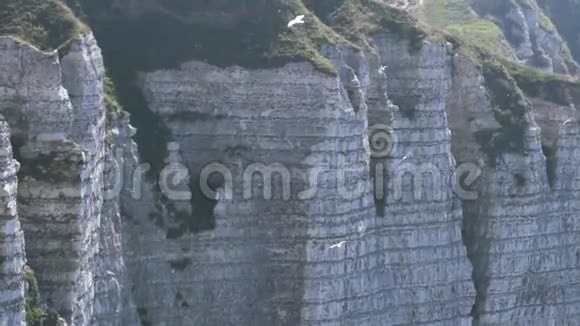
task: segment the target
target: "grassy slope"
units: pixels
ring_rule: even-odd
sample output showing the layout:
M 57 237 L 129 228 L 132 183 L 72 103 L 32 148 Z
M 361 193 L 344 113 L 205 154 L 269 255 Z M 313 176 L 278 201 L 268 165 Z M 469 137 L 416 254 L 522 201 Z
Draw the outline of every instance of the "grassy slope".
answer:
M 431 0 L 426 2 L 420 14 L 422 20 L 431 27 L 453 36 L 472 46 L 482 47 L 495 54 L 504 56 L 505 48 L 509 47 L 503 36 L 501 29 L 490 19 L 478 17 L 471 9 L 469 5 L 469 0 Z
M 431 27 L 449 35 L 458 50 L 469 57 L 480 66 L 485 79 L 486 86 L 492 103 L 495 117 L 503 128 L 481 132 L 475 135 L 484 150 L 490 157 L 492 163 L 499 152 L 511 151 L 519 151 L 523 149 L 525 131 L 529 122 L 526 117 L 525 96 L 538 97 L 559 105 L 568 105 L 574 101 L 580 99 L 580 84 L 562 76 L 546 73 L 536 69 L 510 60 L 504 54 L 503 47 L 507 44 L 501 30 L 492 19 L 479 17 L 470 9 L 468 0 L 432 0 L 425 2 L 425 6 L 421 12 L 421 18 Z M 545 15 L 540 15 L 541 24 L 547 28 L 553 30 L 553 26 L 550 21 Z M 530 5 L 537 6 L 533 0 Z M 566 47 L 562 50 L 569 53 Z
M 0 0 L 0 35 L 10 35 L 15 36 L 27 42 L 31 43 L 44 50 L 51 50 L 59 47 L 66 43 L 86 27 L 76 18 L 68 7 L 59 0 Z
M 388 31 L 401 37 L 401 38 L 409 40 L 411 49 L 416 50 L 422 46 L 422 41 L 428 36 L 422 25 L 406 12 L 371 0 L 344 0 L 340 1 L 320 0 L 305 0 L 306 5 L 321 18 L 323 22 L 332 27 L 335 31 L 349 40 L 358 44 L 362 44 L 366 42 L 366 36 L 381 31 Z
M 563 46 L 561 49 L 561 56 L 565 60 L 567 65 L 570 65 L 574 63 L 574 59 L 571 51 L 567 43 L 559 32 L 555 25 L 542 8 L 541 8 L 536 0 L 527 0 L 530 5 L 536 9 L 539 14 L 539 22 L 541 26 L 545 29 L 554 33 L 560 41 Z
M 85 0 L 84 9 L 88 14 L 92 26 L 97 33 L 97 37 L 112 60 L 123 60 L 135 70 L 146 71 L 174 67 L 185 61 L 196 59 L 220 66 L 238 65 L 253 68 L 280 66 L 287 62 L 300 61 L 309 61 L 322 71 L 331 74 L 335 73 L 329 61 L 320 55 L 318 48 L 320 44 L 327 43 L 332 44 L 340 41 L 340 37 L 324 25 L 297 0 L 283 1 L 223 1 L 211 2 L 196 0 L 189 1 L 175 0 L 164 4 L 163 10 L 143 15 L 133 21 L 117 14 L 98 0 Z M 299 14 L 305 14 L 307 24 L 298 25 L 291 29 L 286 28 L 287 22 Z M 228 16 L 233 18 L 226 23 L 205 20 L 196 16 Z
M 560 34 L 568 41 L 573 55 L 577 61 L 580 61 L 580 21 L 578 18 L 578 13 L 580 9 L 580 0 L 537 0 L 538 4 L 543 8 L 549 17 L 551 17 Z

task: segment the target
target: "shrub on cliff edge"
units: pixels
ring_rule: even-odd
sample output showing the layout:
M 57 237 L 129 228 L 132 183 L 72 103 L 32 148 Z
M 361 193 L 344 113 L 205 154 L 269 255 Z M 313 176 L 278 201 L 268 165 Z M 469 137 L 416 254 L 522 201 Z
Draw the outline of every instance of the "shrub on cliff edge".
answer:
M 9 35 L 14 36 L 34 45 L 43 50 L 51 50 L 59 47 L 66 43 L 86 28 L 84 24 L 77 19 L 69 8 L 59 0 L 2 0 L 0 3 L 0 35 Z

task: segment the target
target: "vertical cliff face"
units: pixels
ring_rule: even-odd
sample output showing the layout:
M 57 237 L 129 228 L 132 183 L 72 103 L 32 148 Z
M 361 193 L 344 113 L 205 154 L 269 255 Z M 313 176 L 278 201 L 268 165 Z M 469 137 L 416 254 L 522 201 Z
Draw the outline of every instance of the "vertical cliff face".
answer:
M 497 18 L 505 36 L 514 50 L 518 58 L 530 65 L 555 73 L 576 75 L 579 71 L 579 66 L 575 62 L 571 55 L 567 45 L 550 20 L 540 8 L 535 0 L 495 1 L 482 0 L 474 2 L 474 7 L 481 16 L 492 15 Z
M 128 166 L 132 166 L 127 160 L 135 159 L 131 154 L 135 152 L 135 145 L 131 138 L 135 133 L 129 122 L 130 117 L 127 112 L 107 112 L 107 141 L 102 145 L 105 149 L 104 155 L 103 182 L 103 202 L 101 219 L 98 231 L 98 252 L 95 264 L 95 295 L 93 317 L 90 325 L 139 325 L 137 313 L 131 294 L 132 282 L 127 273 L 124 256 L 127 252 L 123 242 L 123 225 L 121 211 L 125 170 Z
M 95 324 L 120 324 L 121 302 L 107 306 L 102 301 L 111 302 L 116 296 L 121 299 L 121 288 L 112 294 L 103 289 L 101 278 L 122 278 L 121 271 L 111 277 L 110 270 L 122 268 L 120 249 L 105 240 L 113 228 L 118 208 L 107 206 L 107 218 L 101 221 L 103 205 L 103 169 L 105 150 L 105 118 L 103 84 L 104 71 L 100 51 L 91 33 L 79 36 L 60 52 L 46 53 L 7 37 L 1 39 L 2 46 L 3 88 L 0 110 L 5 116 L 11 130 L 3 129 L 6 139 L 10 139 L 15 147 L 15 154 L 21 165 L 18 182 L 18 209 L 26 242 L 26 260 L 36 272 L 42 305 L 57 312 L 74 325 L 88 325 L 92 319 Z M 5 225 L 6 236 L 13 237 L 12 253 L 6 256 L 14 262 L 6 271 L 11 273 L 9 279 L 22 279 L 21 266 L 16 266 L 20 258 L 14 248 L 24 248 L 19 240 L 18 221 L 12 217 Z M 16 168 L 6 163 L 7 182 L 15 184 L 4 187 L 16 195 L 16 177 L 8 173 Z M 6 216 L 16 216 L 16 207 L 12 207 Z M 16 310 L 18 300 L 14 296 L 12 304 Z M 106 321 L 108 315 L 117 313 L 114 319 Z M 17 284 L 13 283 L 13 294 L 17 293 Z M 113 236 L 120 237 L 118 228 Z M 95 291 L 100 294 L 96 302 Z M 102 249 L 98 242 L 106 244 Z
M 316 72 L 308 65 L 286 65 L 283 69 L 249 70 L 239 68 L 220 69 L 200 62 L 185 63 L 179 68 L 142 74 L 142 89 L 150 109 L 167 129 L 168 163 L 171 163 L 161 174 L 184 172 L 180 178 L 164 180 L 158 185 L 145 185 L 141 200 L 125 206 L 127 233 L 125 246 L 130 249 L 129 271 L 135 283 L 135 297 L 142 322 L 184 324 L 199 323 L 349 324 L 381 325 L 444 321 L 468 325 L 475 293 L 471 282 L 471 268 L 461 241 L 461 207 L 451 191 L 453 161 L 444 103 L 451 81 L 446 46 L 430 43 L 417 53 L 409 53 L 409 44 L 387 35 L 376 38 L 377 47 L 372 54 L 337 47 L 325 51 L 340 74 L 337 78 Z M 393 150 L 372 163 L 382 162 L 387 175 L 379 176 L 375 166 L 369 167 L 371 157 L 382 149 L 371 148 L 369 153 L 364 135 L 381 126 L 396 133 L 398 141 Z M 218 193 L 213 201 L 199 197 L 198 181 L 204 170 L 222 173 L 227 170 L 225 180 L 208 180 L 212 190 Z M 387 101 L 385 75 L 377 72 L 380 63 L 392 66 L 394 71 L 389 91 L 402 107 L 398 109 Z M 373 167 L 377 184 L 385 184 L 385 200 L 374 204 L 370 179 Z M 263 197 L 262 186 L 272 180 L 260 180 L 260 174 L 274 173 L 272 199 Z M 317 193 L 303 192 L 317 179 Z M 421 179 L 422 185 L 414 186 L 413 177 Z M 345 173 L 345 185 L 336 182 Z M 184 193 L 180 201 L 169 196 Z M 330 248 L 345 239 L 343 247 Z M 418 175 L 414 165 L 424 168 Z M 170 190 L 162 184 L 171 180 Z M 427 158 L 438 157 L 432 165 Z
M 455 162 L 450 150 L 451 135 L 448 124 L 445 104 L 451 85 L 451 67 L 449 63 L 448 45 L 426 41 L 419 50 L 412 49 L 408 42 L 390 34 L 377 35 L 374 39 L 382 64 L 387 66 L 388 86 L 388 98 L 399 107 L 394 113 L 394 121 L 390 124 L 396 136 L 394 151 L 387 161 L 386 176 L 387 193 L 383 223 L 385 227 L 382 236 L 391 248 L 386 250 L 401 249 L 401 256 L 394 254 L 384 266 L 401 277 L 394 286 L 400 289 L 398 297 L 415 297 L 405 306 L 398 306 L 396 312 L 392 310 L 392 316 L 400 316 L 392 323 L 427 323 L 437 321 L 445 321 L 459 325 L 470 324 L 470 312 L 475 293 L 471 279 L 471 268 L 461 238 L 461 208 L 453 189 L 453 173 Z
M 374 256 L 365 257 L 366 247 L 363 235 L 357 226 L 371 223 L 372 200 L 368 171 L 368 157 L 365 144 L 366 110 L 364 106 L 353 108 L 337 77 L 324 75 L 305 63 L 272 70 L 221 69 L 198 62 L 190 62 L 175 70 L 151 72 L 143 76 L 143 90 L 150 108 L 168 127 L 169 156 L 179 154 L 173 162 L 182 164 L 188 174 L 191 198 L 176 200 L 170 194 L 181 189 L 178 184 L 162 193 L 152 195 L 158 198 L 149 204 L 150 210 L 130 213 L 134 224 L 127 240 L 135 254 L 130 264 L 137 291 L 135 296 L 143 318 L 153 323 L 186 324 L 190 323 L 211 324 L 316 324 L 345 322 L 350 310 L 359 311 L 365 304 L 363 300 L 354 301 L 353 293 L 371 291 L 359 279 L 366 268 L 372 269 Z M 225 180 L 209 181 L 210 186 L 220 194 L 212 200 L 200 196 L 199 179 L 213 164 L 227 170 Z M 361 191 L 352 198 L 342 198 L 337 191 L 337 169 L 342 164 L 343 169 L 353 170 L 344 184 L 361 186 Z M 270 196 L 262 192 L 272 181 L 262 176 L 270 173 L 274 175 Z M 350 240 L 342 248 L 329 249 L 331 245 L 345 239 Z M 309 181 L 311 171 L 320 170 L 319 176 Z M 305 192 L 310 186 L 318 189 L 312 194 Z M 157 300 L 162 294 L 167 300 Z M 349 282 L 345 275 L 353 275 Z
M 174 57 L 169 46 L 161 57 L 149 48 L 130 73 L 120 78 L 132 116 L 118 109 L 105 92 L 103 56 L 91 32 L 78 35 L 57 52 L 46 53 L 7 36 L 0 39 L 0 133 L 0 325 L 24 324 L 26 262 L 36 271 L 42 308 L 57 310 L 70 325 L 417 325 L 578 324 L 578 217 L 580 195 L 577 164 L 580 133 L 574 82 L 504 62 L 444 35 L 427 38 L 399 12 L 383 11 L 377 19 L 362 2 L 353 2 L 351 16 L 368 18 L 373 30 L 340 20 L 339 4 L 318 3 L 309 34 L 320 33 L 322 21 L 353 40 L 360 48 L 326 28 L 324 41 L 308 35 L 306 43 L 294 43 L 298 30 L 270 43 L 274 59 L 259 67 L 240 59 L 237 65 L 224 63 L 231 55 L 215 58 L 222 66 L 190 58 L 183 63 L 155 61 Z M 545 21 L 533 0 L 477 2 L 477 11 L 495 15 L 519 59 L 548 71 L 575 74 L 576 65 L 566 56 L 564 43 Z M 198 8 L 197 14 L 174 14 L 175 6 L 152 1 L 137 9 L 132 2 L 120 1 L 132 20 L 159 10 L 182 23 L 227 30 L 249 16 L 246 8 L 220 2 Z M 178 55 L 203 56 L 213 45 L 195 43 L 195 51 Z M 299 53 L 283 53 L 291 45 L 301 46 Z M 290 2 L 293 10 L 308 10 L 299 2 Z M 139 123 L 140 136 L 129 122 Z M 212 14 L 220 19 L 205 23 Z
M 500 129 L 501 121 L 492 109 L 494 94 L 485 88 L 489 83 L 482 71 L 474 62 L 460 55 L 456 55 L 453 62 L 455 68 L 454 87 L 447 105 L 453 137 L 452 149 L 459 162 L 472 161 L 485 162 L 481 178 L 473 187 L 479 191 L 477 200 L 463 202 L 463 213 L 464 241 L 474 268 L 473 279 L 478 293 L 473 312 L 475 324 L 480 325 L 520 322 L 539 325 L 548 323 L 573 324 L 578 312 L 574 307 L 577 270 L 574 220 L 576 203 L 575 176 L 577 170 L 569 165 L 575 154 L 568 146 L 575 141 L 576 115 L 574 107 L 558 105 L 540 98 L 528 98 L 526 109 L 533 119 L 526 130 L 522 150 L 502 152 L 492 158 L 484 151 L 476 150 L 480 145 L 475 136 L 479 131 Z
M 538 0 L 538 2 L 552 20 L 558 29 L 561 35 L 565 38 L 569 45 L 573 55 L 576 60 L 580 60 L 580 45 L 579 24 L 577 19 L 573 19 L 580 8 L 578 1 L 572 0 L 555 1 L 543 0 Z
M 0 278 L 2 282 L 0 288 L 0 325 L 24 325 L 25 319 L 25 284 L 23 270 L 25 261 L 24 238 L 17 212 L 17 203 L 16 196 L 18 183 L 16 175 L 19 165 L 13 158 L 8 125 L 2 118 L 0 122 L 0 185 L 1 189 L 0 212 Z

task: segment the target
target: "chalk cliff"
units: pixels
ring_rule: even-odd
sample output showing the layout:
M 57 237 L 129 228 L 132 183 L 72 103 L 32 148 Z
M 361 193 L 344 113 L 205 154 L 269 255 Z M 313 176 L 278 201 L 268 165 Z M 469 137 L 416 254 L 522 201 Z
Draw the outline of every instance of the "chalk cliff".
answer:
M 548 24 L 542 1 L 475 2 L 475 13 L 494 15 L 518 62 L 510 61 L 465 42 L 464 38 L 428 30 L 403 11 L 375 1 L 236 3 L 172 5 L 152 0 L 137 8 L 133 1 L 93 2 L 58 2 L 66 14 L 82 16 L 94 30 L 83 28 L 56 50 L 40 50 L 24 35 L 0 37 L 0 325 L 36 325 L 41 321 L 72 325 L 571 325 L 579 324 L 580 272 L 578 153 L 580 138 L 577 110 L 580 87 L 571 77 L 579 72 L 557 25 Z M 207 53 L 219 49 L 198 31 L 206 27 L 224 37 L 233 27 L 251 34 L 234 49 L 240 53 Z M 254 21 L 251 13 L 281 13 L 307 13 L 308 33 L 286 30 L 283 16 Z M 159 29 L 177 34 L 134 34 L 152 17 L 168 23 Z M 250 47 L 254 38 L 275 37 L 260 30 L 261 23 L 283 26 L 277 39 Z M 175 55 L 174 46 L 189 37 L 180 28 L 196 26 L 192 46 Z M 366 20 L 368 26 L 347 20 L 351 16 Z M 263 55 L 264 66 L 252 60 L 251 55 Z M 410 2 L 400 8 L 415 8 L 421 4 Z
M 492 15 L 497 18 L 506 38 L 512 47 L 518 59 L 522 60 L 528 64 L 551 72 L 576 75 L 579 71 L 578 65 L 573 59 L 567 45 L 552 22 L 540 8 L 536 0 L 521 0 L 511 1 L 479 0 L 474 2 L 474 8 L 481 15 Z

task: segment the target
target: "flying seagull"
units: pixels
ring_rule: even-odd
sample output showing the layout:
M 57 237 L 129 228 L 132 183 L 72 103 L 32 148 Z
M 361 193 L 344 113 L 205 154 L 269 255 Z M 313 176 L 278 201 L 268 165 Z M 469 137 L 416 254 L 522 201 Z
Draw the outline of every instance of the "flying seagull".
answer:
M 341 248 L 344 243 L 345 245 L 346 241 L 342 241 L 338 243 L 331 246 L 330 247 L 329 249 L 337 248 Z
M 304 24 L 304 19 L 305 15 L 298 15 L 297 17 L 289 22 L 287 26 L 289 28 L 296 24 Z
M 378 70 L 379 73 L 384 74 L 386 69 L 389 67 L 387 66 L 381 65 Z
M 400 160 L 403 161 L 407 159 L 412 157 L 414 153 L 412 149 L 411 151 L 404 155 L 402 159 Z

